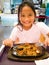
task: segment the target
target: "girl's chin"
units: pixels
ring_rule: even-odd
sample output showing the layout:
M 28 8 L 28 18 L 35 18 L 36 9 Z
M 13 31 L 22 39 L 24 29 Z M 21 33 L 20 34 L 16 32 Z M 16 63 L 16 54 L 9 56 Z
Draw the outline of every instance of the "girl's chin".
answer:
M 30 25 L 25 25 L 25 27 L 30 27 Z
M 26 23 L 23 25 L 27 26 L 32 25 L 30 23 Z
M 24 27 L 32 28 L 31 27 L 33 26 L 31 25 L 24 25 Z
M 29 27 L 33 25 L 31 24 L 25 24 L 27 25 L 23 25 Z

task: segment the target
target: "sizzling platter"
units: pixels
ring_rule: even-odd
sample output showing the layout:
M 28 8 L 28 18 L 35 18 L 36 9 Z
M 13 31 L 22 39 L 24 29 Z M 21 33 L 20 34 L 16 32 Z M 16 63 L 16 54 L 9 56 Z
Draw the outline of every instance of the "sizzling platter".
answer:
M 27 57 L 31 58 L 38 57 L 44 55 L 45 51 L 44 53 L 45 49 L 41 46 L 39 46 L 35 44 L 23 43 L 25 44 L 19 44 L 13 47 L 12 55 L 13 55 L 20 58 L 29 58 Z

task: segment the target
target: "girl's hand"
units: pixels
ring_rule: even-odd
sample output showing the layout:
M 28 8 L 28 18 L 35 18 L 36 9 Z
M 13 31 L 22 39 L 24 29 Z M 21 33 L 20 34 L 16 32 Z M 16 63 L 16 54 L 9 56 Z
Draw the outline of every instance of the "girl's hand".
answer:
M 49 38 L 46 38 L 44 44 L 45 46 L 49 46 Z
M 5 39 L 3 42 L 4 45 L 7 46 L 12 47 L 13 45 L 13 41 L 10 39 Z
M 49 38 L 47 34 L 46 38 L 42 33 L 39 40 L 39 42 L 43 43 L 45 47 L 48 46 L 49 46 Z

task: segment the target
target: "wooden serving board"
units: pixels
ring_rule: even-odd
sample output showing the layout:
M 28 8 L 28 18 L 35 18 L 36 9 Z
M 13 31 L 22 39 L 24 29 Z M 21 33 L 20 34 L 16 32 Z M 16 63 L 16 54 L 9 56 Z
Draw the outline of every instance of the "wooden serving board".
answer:
M 11 48 L 8 53 L 8 54 L 7 58 L 14 61 L 26 61 L 24 62 L 28 61 L 26 62 L 30 61 L 29 62 L 37 60 L 41 60 L 45 59 L 49 57 L 49 53 L 46 51 L 45 50 L 45 54 L 39 57 L 31 58 L 19 58 L 12 55 L 12 48 Z

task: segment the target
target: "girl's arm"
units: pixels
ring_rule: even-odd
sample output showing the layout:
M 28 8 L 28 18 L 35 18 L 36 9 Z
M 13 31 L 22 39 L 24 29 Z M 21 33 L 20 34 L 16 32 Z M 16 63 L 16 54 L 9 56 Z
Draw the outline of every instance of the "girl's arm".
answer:
M 17 37 L 17 27 L 14 27 L 9 38 L 4 40 L 3 43 L 5 46 L 9 46 L 12 47 L 13 45 L 13 43 L 17 43 L 19 40 Z
M 40 31 L 45 37 L 43 44 L 44 43 L 45 46 L 49 46 L 49 28 L 45 23 L 41 22 L 40 22 L 38 23 L 37 24 L 37 25 Z M 41 38 L 42 40 L 43 41 L 43 38 Z
M 49 46 L 49 33 L 48 33 L 44 43 L 46 45 L 44 46 Z
M 46 36 L 46 38 L 42 33 L 39 40 L 39 42 L 40 42 L 44 44 L 45 46 L 49 46 L 49 32 Z
M 10 39 L 5 39 L 4 41 L 3 39 L 3 44 L 6 46 L 12 47 L 13 45 L 13 41 Z

